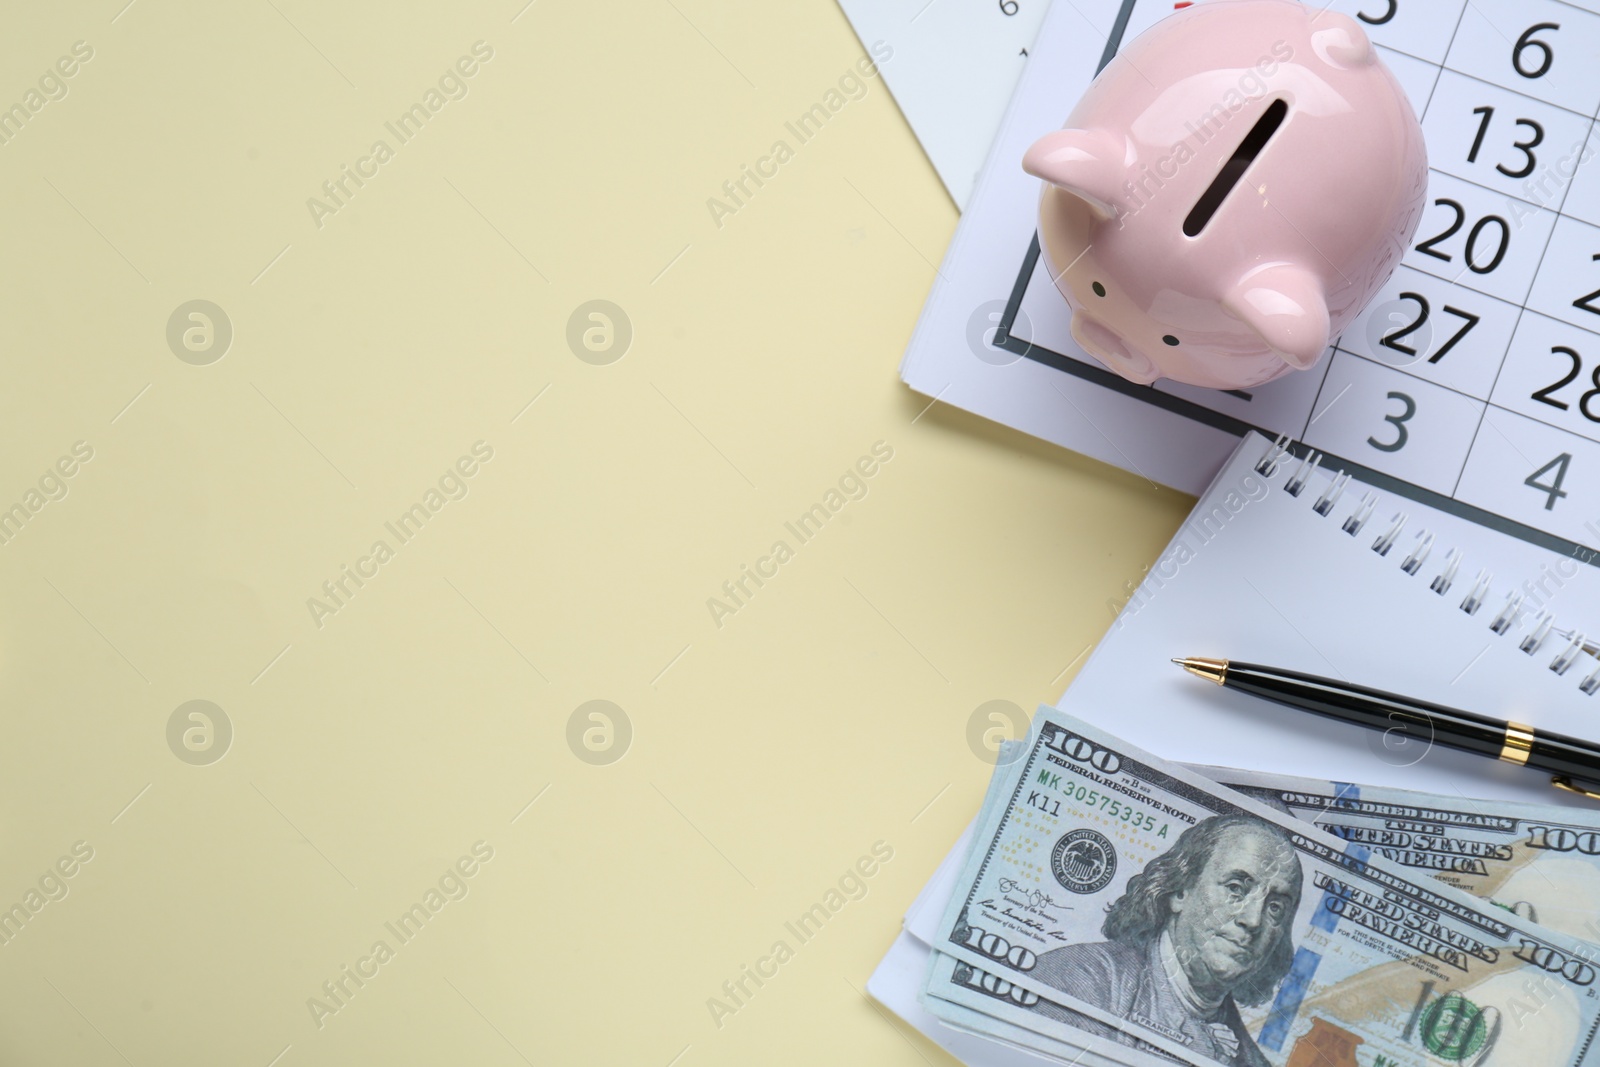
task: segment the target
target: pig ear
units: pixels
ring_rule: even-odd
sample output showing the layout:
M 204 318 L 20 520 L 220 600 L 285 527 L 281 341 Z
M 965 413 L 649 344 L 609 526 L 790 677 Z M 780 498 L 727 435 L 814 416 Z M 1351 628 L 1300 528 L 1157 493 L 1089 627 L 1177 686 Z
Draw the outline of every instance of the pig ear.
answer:
M 1321 282 L 1305 268 L 1285 264 L 1259 268 L 1242 278 L 1222 299 L 1222 306 L 1248 326 L 1292 367 L 1303 370 L 1315 365 L 1329 342 L 1329 315 Z
M 1033 144 L 1026 153 L 1022 164 L 1025 171 L 1073 194 L 1086 202 L 1103 218 L 1115 216 L 1125 168 L 1124 160 L 1125 144 L 1106 132 L 1098 130 L 1062 129 L 1046 135 Z

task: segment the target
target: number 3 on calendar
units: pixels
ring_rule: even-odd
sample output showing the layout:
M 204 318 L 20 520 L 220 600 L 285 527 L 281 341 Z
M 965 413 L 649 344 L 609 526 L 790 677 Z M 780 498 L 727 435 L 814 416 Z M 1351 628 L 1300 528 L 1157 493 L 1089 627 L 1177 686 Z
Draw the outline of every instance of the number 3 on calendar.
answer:
M 1366 442 L 1372 447 L 1382 452 L 1389 453 L 1397 452 L 1404 448 L 1409 439 L 1409 430 L 1406 424 L 1416 413 L 1417 409 L 1415 400 L 1407 394 L 1397 391 L 1389 391 L 1386 396 L 1388 400 L 1401 402 L 1401 412 L 1384 416 L 1385 421 L 1392 424 L 1395 430 L 1393 440 L 1386 442 L 1381 441 L 1374 437 L 1369 437 Z

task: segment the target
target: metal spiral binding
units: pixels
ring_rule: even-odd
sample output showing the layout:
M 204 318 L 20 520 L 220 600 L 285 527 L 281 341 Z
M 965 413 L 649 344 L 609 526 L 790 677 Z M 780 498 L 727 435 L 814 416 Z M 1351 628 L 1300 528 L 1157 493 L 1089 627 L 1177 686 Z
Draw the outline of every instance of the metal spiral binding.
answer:
M 1418 543 L 1408 554 L 1401 564 L 1401 569 L 1408 575 L 1415 576 L 1429 555 L 1434 541 L 1434 536 L 1430 531 L 1423 530 L 1418 532 Z
M 1530 655 L 1534 654 L 1547 638 L 1553 626 L 1554 620 L 1548 612 L 1541 612 L 1540 618 L 1534 630 L 1519 643 L 1519 649 L 1523 652 Z
M 1552 637 L 1564 643 L 1547 668 L 1563 678 L 1585 656 L 1592 657 L 1595 664 L 1576 686 L 1586 696 L 1600 695 L 1600 640 L 1591 640 L 1585 633 L 1558 627 L 1551 612 L 1541 611 L 1516 647 L 1526 654 L 1534 657 Z M 1525 592 L 1512 590 L 1487 625 L 1498 636 L 1511 635 L 1524 615 Z M 1281 488 L 1292 497 L 1300 498 L 1320 468 L 1325 455 L 1309 450 L 1293 468 Z M 1294 456 L 1292 438 L 1280 434 L 1254 464 L 1255 472 L 1271 479 Z M 1342 469 L 1332 474 L 1310 507 L 1319 517 L 1331 517 L 1352 478 Z M 1418 530 L 1413 544 L 1398 566 L 1404 575 L 1418 577 L 1437 542 L 1433 531 Z M 1441 598 L 1450 592 L 1464 560 L 1463 552 L 1451 547 L 1427 587 Z M 1371 519 L 1379 501 L 1376 492 L 1367 491 L 1342 520 L 1339 529 L 1355 538 Z M 1476 616 L 1493 592 L 1493 573 L 1482 568 L 1458 606 L 1466 615 Z M 1372 542 L 1371 549 L 1377 556 L 1387 558 L 1403 532 L 1410 515 L 1403 511 L 1396 513 L 1385 531 Z
M 1370 491 L 1364 495 L 1361 504 L 1356 511 L 1346 518 L 1342 526 L 1343 531 L 1353 537 L 1359 534 L 1364 525 L 1370 518 L 1376 505 L 1376 496 Z
M 1409 517 L 1403 513 L 1397 513 L 1389 530 L 1378 538 L 1372 545 L 1372 550 L 1380 556 L 1387 556 Z
M 1492 573 L 1486 570 L 1480 570 L 1478 577 L 1475 581 L 1471 590 L 1461 603 L 1460 607 L 1462 611 L 1469 615 L 1475 615 L 1482 606 L 1489 593 L 1493 577 Z
M 1571 667 L 1583 649 L 1584 635 L 1580 633 L 1575 633 L 1565 650 L 1554 659 L 1549 666 L 1550 670 L 1558 675 L 1564 675 Z
M 1519 591 L 1515 591 L 1507 595 L 1507 602 L 1491 623 L 1489 628 L 1497 634 L 1503 636 L 1508 633 L 1521 614 L 1521 607 L 1526 595 Z
M 1432 580 L 1430 588 L 1433 592 L 1441 596 L 1447 593 L 1453 582 L 1462 560 L 1462 555 L 1459 549 L 1452 548 L 1448 554 L 1446 568 Z

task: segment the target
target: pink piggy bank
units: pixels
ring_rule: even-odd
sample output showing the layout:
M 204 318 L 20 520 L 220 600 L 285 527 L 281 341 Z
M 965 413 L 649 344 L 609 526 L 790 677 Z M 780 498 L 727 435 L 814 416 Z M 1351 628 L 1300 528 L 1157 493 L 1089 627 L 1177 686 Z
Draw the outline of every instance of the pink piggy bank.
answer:
M 1294 369 L 1308 369 L 1383 285 L 1412 239 L 1423 208 L 1428 167 L 1422 131 L 1407 98 L 1355 20 L 1296 0 L 1209 0 L 1163 19 L 1124 49 L 1095 79 L 1061 130 L 1042 137 L 1025 155 L 1023 168 L 1047 183 L 1040 203 L 1039 234 L 1045 262 L 1073 311 L 1072 335 L 1085 350 L 1130 381 L 1147 384 L 1163 376 L 1202 387 L 1256 387 Z

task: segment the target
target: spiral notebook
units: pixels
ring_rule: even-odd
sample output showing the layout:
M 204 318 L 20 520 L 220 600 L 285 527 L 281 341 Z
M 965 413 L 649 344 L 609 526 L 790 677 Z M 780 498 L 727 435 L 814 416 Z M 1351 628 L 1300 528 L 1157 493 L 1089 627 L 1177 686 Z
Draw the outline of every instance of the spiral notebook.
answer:
M 1579 560 L 1365 483 L 1302 445 L 1248 434 L 1158 560 L 1107 609 L 1117 613 L 1111 629 L 1061 700 L 1060 706 L 1170 758 L 1495 799 L 1584 803 L 1551 787 L 1548 777 L 1397 734 L 1388 736 L 1273 705 L 1207 684 L 1168 662 L 1179 655 L 1219 656 L 1323 675 L 1586 738 L 1600 739 L 1600 572 Z

